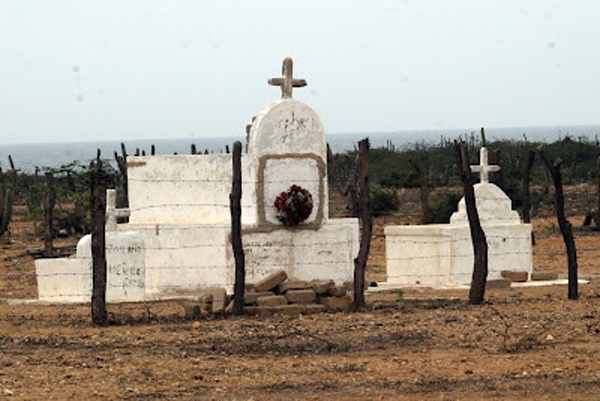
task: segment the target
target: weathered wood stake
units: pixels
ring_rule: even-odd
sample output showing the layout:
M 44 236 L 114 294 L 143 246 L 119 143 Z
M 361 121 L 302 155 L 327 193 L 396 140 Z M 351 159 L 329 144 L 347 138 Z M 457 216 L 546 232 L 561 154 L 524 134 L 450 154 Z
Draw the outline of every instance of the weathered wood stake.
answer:
M 486 237 L 481 225 L 476 205 L 476 200 L 466 146 L 463 141 L 455 142 L 455 147 L 460 176 L 463 183 L 463 188 L 474 253 L 474 265 L 469 295 L 469 304 L 481 304 L 484 300 L 486 283 L 488 271 L 488 247 Z
M 578 267 L 576 251 L 576 247 L 573 234 L 572 224 L 566 219 L 564 207 L 564 194 L 562 182 L 562 177 L 560 169 L 562 161 L 559 157 L 553 163 L 541 145 L 537 150 L 542 160 L 546 166 L 553 180 L 555 188 L 555 210 L 560 230 L 566 247 L 568 263 L 568 299 L 575 300 L 579 299 L 578 288 Z
M 107 271 L 105 237 L 107 176 L 100 163 L 91 163 L 91 214 L 92 242 L 91 246 L 92 250 L 93 268 L 92 272 L 93 281 L 91 307 L 92 320 L 95 325 L 103 326 L 107 324 L 106 297 L 106 291 Z
M 233 313 L 236 315 L 243 315 L 245 283 L 245 256 L 242 243 L 241 220 L 242 173 L 241 170 L 241 158 L 242 146 L 241 142 L 237 141 L 233 145 L 232 164 L 233 174 L 232 187 L 232 191 L 230 195 L 231 226 L 231 239 L 235 261 L 235 271 L 234 300 Z
M 372 220 L 370 208 L 369 169 L 369 138 L 359 141 L 359 155 L 358 159 L 359 169 L 359 193 L 360 205 L 359 216 L 362 228 L 359 251 L 358 255 L 354 260 L 355 269 L 354 270 L 354 297 L 353 308 L 355 311 L 365 306 L 365 300 L 364 296 L 365 290 L 365 272 L 370 246 L 372 231 Z

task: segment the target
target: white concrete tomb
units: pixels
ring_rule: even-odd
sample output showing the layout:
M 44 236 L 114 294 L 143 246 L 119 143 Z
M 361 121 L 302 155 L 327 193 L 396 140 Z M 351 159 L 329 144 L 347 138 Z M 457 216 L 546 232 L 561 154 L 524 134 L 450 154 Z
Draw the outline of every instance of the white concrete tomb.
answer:
M 452 215 L 449 224 L 439 224 L 415 226 L 389 226 L 385 228 L 388 283 L 409 286 L 417 284 L 436 287 L 441 287 L 470 284 L 473 270 L 473 248 L 464 197 L 459 203 L 457 212 Z M 486 235 L 488 247 L 488 280 L 501 279 L 501 270 L 514 270 L 532 272 L 531 225 L 521 223 L 518 213 L 512 210 L 510 199 L 500 188 L 488 181 L 488 172 L 498 171 L 500 167 L 487 165 L 487 150 L 483 147 L 480 152 L 481 165 L 472 166 L 472 170 L 481 174 L 481 183 L 474 185 L 477 208 L 482 227 Z
M 282 86 L 282 98 L 269 104 L 255 120 L 248 136 L 248 151 L 242 157 L 242 239 L 246 256 L 246 282 L 254 282 L 279 269 L 285 269 L 290 277 L 303 280 L 318 279 L 332 279 L 339 283 L 353 279 L 353 259 L 358 254 L 358 219 L 329 219 L 326 150 L 326 138 L 320 118 L 309 106 L 292 98 L 292 88 L 304 86 L 306 81 L 292 78 L 292 60 L 285 59 L 282 78 L 269 79 L 270 84 Z M 233 288 L 235 265 L 230 241 L 231 223 L 229 200 L 232 183 L 232 163 L 230 154 L 128 157 L 129 224 L 110 224 L 115 234 L 132 233 L 140 237 L 145 279 L 145 298 L 150 299 L 196 291 L 212 287 Z M 58 294 L 80 291 L 86 278 L 71 280 L 70 269 L 79 263 L 87 266 L 86 253 L 78 251 L 77 256 L 69 259 L 38 260 L 36 264 L 41 299 L 68 300 Z M 295 227 L 284 227 L 276 218 L 275 197 L 294 183 L 310 190 L 314 200 L 314 208 L 308 219 Z M 42 286 L 44 274 L 62 275 L 61 289 Z M 120 211 L 113 210 L 107 215 L 114 216 Z M 109 274 L 108 283 L 114 278 Z

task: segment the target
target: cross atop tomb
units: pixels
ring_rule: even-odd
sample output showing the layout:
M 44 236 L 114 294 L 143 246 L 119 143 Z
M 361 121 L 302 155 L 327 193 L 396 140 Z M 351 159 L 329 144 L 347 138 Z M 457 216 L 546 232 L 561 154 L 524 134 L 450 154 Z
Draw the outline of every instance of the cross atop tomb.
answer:
M 293 63 L 292 59 L 288 57 L 284 59 L 282 67 L 282 78 L 270 78 L 267 83 L 274 86 L 281 86 L 282 94 L 282 99 L 287 99 L 292 98 L 292 91 L 293 87 L 303 87 L 307 85 L 306 79 L 293 79 Z
M 480 150 L 480 164 L 470 167 L 472 172 L 476 172 L 480 174 L 480 183 L 489 183 L 489 172 L 496 172 L 501 170 L 500 166 L 496 165 L 488 165 L 488 153 L 487 148 L 483 147 Z
M 112 189 L 107 189 L 106 206 L 106 231 L 116 231 L 117 227 L 117 217 L 130 217 L 130 209 L 116 209 L 116 190 Z

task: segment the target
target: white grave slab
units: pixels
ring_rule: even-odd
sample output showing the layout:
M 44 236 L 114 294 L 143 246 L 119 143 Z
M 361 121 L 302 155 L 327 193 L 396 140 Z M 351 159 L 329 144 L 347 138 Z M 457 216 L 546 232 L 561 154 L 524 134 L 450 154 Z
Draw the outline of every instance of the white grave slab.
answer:
M 417 226 L 389 226 L 385 228 L 388 283 L 400 285 L 425 285 L 435 287 L 442 287 L 470 284 L 473 270 L 473 248 L 464 197 L 459 203 L 457 212 L 452 215 L 449 224 L 440 224 Z M 498 166 L 487 166 L 487 149 L 481 148 L 481 164 L 471 169 L 481 174 L 481 183 L 474 185 L 476 204 L 482 226 L 486 235 L 488 247 L 488 280 L 500 279 L 502 270 L 532 271 L 531 225 L 521 223 L 518 213 L 512 210 L 511 201 L 505 193 L 497 186 L 488 182 L 488 172 L 498 171 Z
M 53 302 L 89 302 L 92 294 L 92 274 L 91 235 L 86 235 L 79 242 L 77 246 L 77 256 L 66 259 L 36 259 L 36 268 L 39 297 L 40 301 Z M 107 284 L 106 295 L 107 302 L 130 302 L 141 301 L 145 299 L 145 251 L 142 239 L 137 233 L 130 231 L 106 233 Z
M 332 279 L 339 283 L 353 279 L 354 259 L 358 252 L 359 228 L 357 219 L 329 219 L 325 130 L 319 117 L 309 106 L 292 98 L 292 88 L 306 86 L 306 80 L 293 78 L 291 58 L 283 62 L 283 77 L 268 80 L 270 84 L 282 86 L 282 98 L 271 103 L 257 116 L 248 134 L 248 152 L 242 156 L 242 240 L 246 254 L 247 282 L 255 282 L 277 269 L 285 269 L 290 277 L 304 280 L 317 279 Z M 233 288 L 235 265 L 230 242 L 231 222 L 229 199 L 232 182 L 232 167 L 231 155 L 194 155 L 128 157 L 129 211 L 114 209 L 114 202 L 107 205 L 107 226 L 119 233 L 134 233 L 140 240 L 139 255 L 143 255 L 145 298 L 152 299 L 216 287 Z M 89 292 L 83 282 L 92 284 L 89 278 L 87 245 L 82 242 L 76 258 L 36 261 L 41 298 L 65 302 L 71 300 L 89 300 Z M 285 227 L 276 219 L 275 198 L 294 183 L 312 192 L 314 203 L 312 215 L 297 227 Z M 44 284 L 45 277 L 60 273 L 66 287 L 77 293 L 75 297 L 61 296 L 67 289 L 54 290 Z M 129 223 L 116 225 L 116 216 L 129 215 Z M 109 274 L 109 282 L 114 281 L 113 287 L 119 287 L 119 282 Z M 68 276 L 73 269 L 79 269 L 77 275 Z M 133 297 L 132 289 L 128 289 L 127 298 Z

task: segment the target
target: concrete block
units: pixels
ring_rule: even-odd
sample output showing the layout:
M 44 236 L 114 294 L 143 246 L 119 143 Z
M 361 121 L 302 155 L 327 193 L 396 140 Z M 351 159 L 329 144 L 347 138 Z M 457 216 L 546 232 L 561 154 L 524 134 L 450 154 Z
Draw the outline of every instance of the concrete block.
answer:
M 334 286 L 330 288 L 329 287 L 328 293 L 332 296 L 336 297 L 340 297 L 345 295 L 347 294 L 347 290 L 346 287 L 342 286 Z
M 279 285 L 279 293 L 284 295 L 286 291 L 291 290 L 303 290 L 311 288 L 309 283 L 305 281 L 295 280 L 288 280 Z
M 349 308 L 353 301 L 352 296 L 347 294 L 342 297 L 319 297 L 319 303 L 325 306 L 327 310 L 333 311 L 338 310 L 345 310 Z
M 531 276 L 531 280 L 536 281 L 544 281 L 557 280 L 558 278 L 558 273 L 551 271 L 544 271 L 540 272 L 532 272 Z
M 320 313 L 325 313 L 326 309 L 325 305 L 319 304 L 308 304 L 304 305 L 305 309 L 304 314 L 309 315 Z
M 497 280 L 487 280 L 486 283 L 486 289 L 503 289 L 510 288 L 511 286 L 511 281 L 506 279 L 499 279 Z
M 296 304 L 290 304 L 286 305 L 281 305 L 273 307 L 273 312 L 281 315 L 296 316 L 300 315 L 301 314 L 305 311 L 305 309 L 304 305 Z
M 305 304 L 314 303 L 316 300 L 316 293 L 310 289 L 304 290 L 288 290 L 285 295 L 286 298 L 289 303 L 300 304 Z
M 526 282 L 528 279 L 528 272 L 526 271 L 518 271 L 504 270 L 502 271 L 501 272 L 501 276 L 506 279 L 511 281 L 512 282 Z
M 212 313 L 216 314 L 219 313 L 223 313 L 228 303 L 228 299 L 226 291 L 224 288 L 214 288 L 207 291 L 207 295 L 208 294 L 212 296 Z
M 270 296 L 258 297 L 257 302 L 258 306 L 269 306 L 286 305 L 288 302 L 285 296 L 277 295 L 274 295 Z
M 314 292 L 318 295 L 327 294 L 330 288 L 334 286 L 335 286 L 335 282 L 332 280 L 313 280 L 310 284 Z
M 274 308 L 270 306 L 258 306 L 254 308 L 255 316 L 260 317 L 265 317 L 272 316 L 274 313 Z
M 279 270 L 266 277 L 258 282 L 254 284 L 254 290 L 257 292 L 269 291 L 272 290 L 287 279 L 287 273 L 283 270 Z
M 244 302 L 246 305 L 250 305 L 258 303 L 257 302 L 258 298 L 263 297 L 276 295 L 273 292 L 269 291 L 265 291 L 263 292 L 246 292 L 244 295 Z

